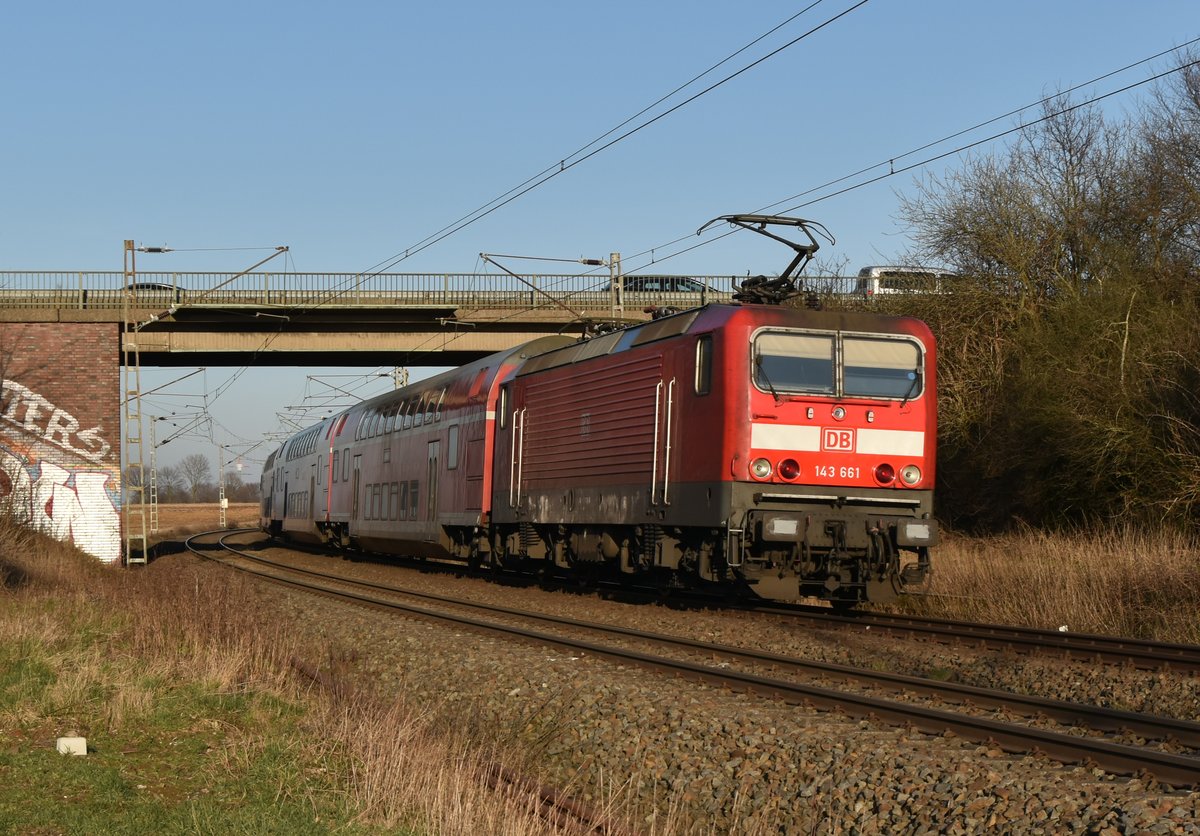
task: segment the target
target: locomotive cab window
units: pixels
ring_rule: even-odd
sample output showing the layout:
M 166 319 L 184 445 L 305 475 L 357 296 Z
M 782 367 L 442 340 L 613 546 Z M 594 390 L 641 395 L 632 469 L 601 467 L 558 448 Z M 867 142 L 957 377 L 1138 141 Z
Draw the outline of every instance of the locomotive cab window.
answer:
M 908 400 L 923 393 L 923 357 L 920 344 L 912 338 L 825 333 L 764 331 L 754 341 L 752 366 L 754 383 L 760 390 L 777 396 L 781 393 L 799 393 L 834 396 Z
M 834 335 L 791 332 L 763 332 L 755 339 L 753 353 L 753 380 L 760 390 L 771 392 L 799 392 L 832 395 L 835 390 L 834 367 Z
M 921 393 L 923 385 L 920 350 L 916 343 L 903 339 L 885 339 L 845 336 L 843 340 L 843 387 L 845 396 L 852 396 L 907 399 L 915 397 Z

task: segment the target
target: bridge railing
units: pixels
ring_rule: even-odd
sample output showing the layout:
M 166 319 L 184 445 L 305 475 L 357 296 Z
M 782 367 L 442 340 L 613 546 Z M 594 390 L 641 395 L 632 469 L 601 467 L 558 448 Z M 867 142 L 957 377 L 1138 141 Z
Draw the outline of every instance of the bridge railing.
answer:
M 503 274 L 425 273 L 383 273 L 379 274 L 267 272 L 250 273 L 233 278 L 233 273 L 139 271 L 130 290 L 138 307 L 163 307 L 194 305 L 273 307 L 438 306 L 515 309 L 557 307 L 554 300 L 577 310 L 607 308 L 612 302 L 609 277 L 553 274 L 529 274 L 525 281 Z M 0 308 L 47 308 L 114 309 L 122 307 L 128 281 L 122 271 L 0 271 Z M 729 300 L 740 276 L 686 276 L 704 290 L 694 292 L 623 290 L 625 307 L 653 304 L 682 305 Z M 849 283 L 840 276 L 805 277 L 806 286 L 823 294 L 844 294 Z

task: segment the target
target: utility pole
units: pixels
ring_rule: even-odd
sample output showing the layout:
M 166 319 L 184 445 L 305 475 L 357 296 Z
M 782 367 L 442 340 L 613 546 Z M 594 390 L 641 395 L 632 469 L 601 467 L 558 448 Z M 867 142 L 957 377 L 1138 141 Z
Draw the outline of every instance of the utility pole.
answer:
M 623 282 L 621 274 L 621 254 L 617 252 L 612 252 L 609 259 L 610 277 L 610 316 L 615 321 L 618 317 L 623 318 L 624 314 L 623 301 Z
M 218 484 L 219 516 L 219 524 L 222 529 L 226 527 L 226 520 L 228 503 L 226 492 L 224 460 L 225 456 L 225 449 L 224 445 L 218 445 Z
M 123 404 L 124 434 L 121 448 L 122 512 L 122 526 L 124 537 L 124 557 L 126 566 L 147 563 L 148 540 L 145 501 L 145 469 L 143 463 L 142 421 L 140 392 L 140 356 L 138 348 L 138 325 L 133 321 L 137 287 L 136 272 L 136 253 L 134 241 L 124 240 L 124 281 L 122 301 Z M 136 511 L 131 510 L 136 498 Z

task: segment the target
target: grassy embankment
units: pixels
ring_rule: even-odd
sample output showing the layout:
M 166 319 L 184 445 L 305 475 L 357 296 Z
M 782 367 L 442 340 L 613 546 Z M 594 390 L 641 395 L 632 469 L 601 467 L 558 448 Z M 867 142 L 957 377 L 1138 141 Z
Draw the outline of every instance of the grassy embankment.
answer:
M 305 646 L 301 633 L 271 617 L 268 594 L 220 567 L 171 558 L 134 571 L 107 568 L 47 538 L 0 523 L 0 829 L 0 833 L 182 833 L 205 832 L 286 833 L 545 833 L 553 830 L 530 813 L 534 801 L 526 791 L 487 791 L 485 777 L 494 764 L 525 766 L 506 741 L 470 739 L 433 715 L 359 692 L 348 700 L 296 674 L 291 659 L 329 662 L 330 647 Z M 54 748 L 58 736 L 86 736 L 89 750 L 87 757 L 61 756 Z
M 254 832 L 539 833 L 550 829 L 528 813 L 529 797 L 484 791 L 489 764 L 524 765 L 511 740 L 468 738 L 435 716 L 361 693 L 346 701 L 295 674 L 291 658 L 329 663 L 341 650 L 305 644 L 304 634 L 272 617 L 269 594 L 218 567 L 168 558 L 136 572 L 107 569 L 46 538 L 0 524 L 0 833 L 118 832 Z M 1131 533 L 1050 537 L 1034 533 L 982 541 L 952 536 L 936 551 L 933 596 L 911 599 L 909 606 L 951 616 L 1200 643 L 1200 549 L 1185 539 Z M 164 533 L 213 528 L 209 509 L 179 510 L 164 519 Z M 55 737 L 75 735 L 89 738 L 87 758 L 60 757 L 54 750 Z M 244 509 L 231 509 L 230 522 L 248 519 Z M 660 819 L 657 832 L 673 832 Z
M 1052 628 L 1065 625 L 1072 631 L 1131 636 L 1200 645 L 1200 543 L 1179 535 L 1119 530 L 1051 536 L 1035 531 L 978 539 L 950 536 L 935 550 L 931 596 L 911 598 L 906 606 L 922 613 L 990 622 Z

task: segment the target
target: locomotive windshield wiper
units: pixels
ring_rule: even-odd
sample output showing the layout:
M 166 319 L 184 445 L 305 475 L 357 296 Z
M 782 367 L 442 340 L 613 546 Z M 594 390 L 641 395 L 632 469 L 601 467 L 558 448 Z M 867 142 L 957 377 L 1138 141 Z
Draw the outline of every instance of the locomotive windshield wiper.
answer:
M 776 407 L 784 402 L 777 392 L 775 388 L 769 379 L 762 362 L 762 355 L 758 355 L 755 359 L 755 365 L 761 378 L 762 382 L 766 384 L 774 399 Z
M 913 394 L 920 380 L 920 370 L 918 366 L 908 373 L 911 379 L 910 385 L 901 400 L 901 407 L 905 406 Z

